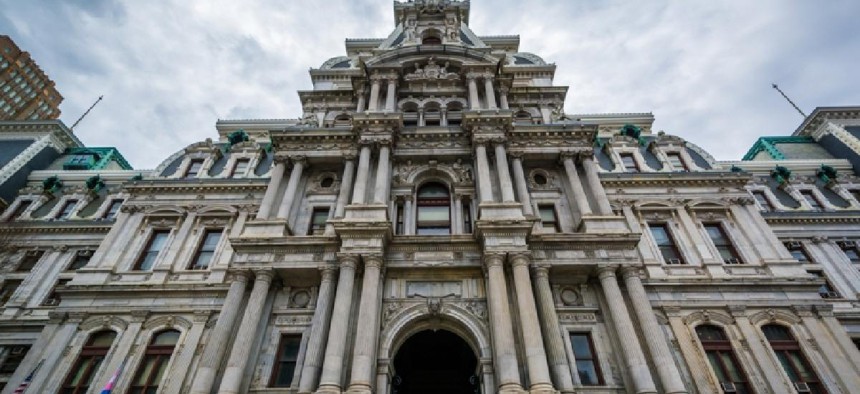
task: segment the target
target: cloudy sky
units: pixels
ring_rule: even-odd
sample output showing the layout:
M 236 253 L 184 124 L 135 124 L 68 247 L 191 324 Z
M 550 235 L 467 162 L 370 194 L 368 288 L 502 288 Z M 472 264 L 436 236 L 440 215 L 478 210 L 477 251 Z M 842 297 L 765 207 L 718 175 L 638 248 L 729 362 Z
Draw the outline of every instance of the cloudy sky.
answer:
M 654 112 L 656 129 L 687 138 L 723 160 L 739 159 L 759 135 L 789 135 L 803 119 L 770 85 L 776 81 L 808 114 L 817 106 L 860 105 L 860 39 L 856 22 L 860 9 L 858 0 L 805 1 L 801 0 L 646 1 L 548 0 L 473 0 L 470 27 L 479 35 L 521 35 L 521 51 L 532 52 L 558 65 L 555 84 L 571 86 L 565 107 L 566 113 Z M 214 126 L 217 119 L 294 118 L 301 116 L 296 90 L 311 89 L 307 70 L 344 53 L 344 38 L 386 37 L 394 27 L 391 0 L 262 0 L 256 1 L 218 0 L 133 1 L 79 0 L 0 0 L 0 34 L 9 34 L 55 81 L 64 99 L 61 119 L 70 126 L 100 94 L 106 97 L 74 131 L 87 146 L 117 146 L 135 168 L 153 168 L 172 153 L 195 141 L 217 137 Z

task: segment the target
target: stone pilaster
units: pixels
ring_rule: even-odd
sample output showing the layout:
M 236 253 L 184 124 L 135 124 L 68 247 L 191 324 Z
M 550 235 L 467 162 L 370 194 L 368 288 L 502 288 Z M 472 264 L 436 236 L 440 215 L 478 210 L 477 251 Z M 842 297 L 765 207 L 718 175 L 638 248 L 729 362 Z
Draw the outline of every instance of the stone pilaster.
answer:
M 545 393 L 550 394 L 555 392 L 550 377 L 546 354 L 534 298 L 534 292 L 531 285 L 529 270 L 530 257 L 524 253 L 510 255 L 514 285 L 516 290 L 517 304 L 525 348 L 526 364 L 530 383 L 529 392 L 534 393 Z
M 691 333 L 690 327 L 685 324 L 681 315 L 679 307 L 672 306 L 662 308 L 666 314 L 680 350 L 693 381 L 693 383 L 700 393 L 706 393 L 717 392 L 718 389 L 711 379 L 710 365 L 703 357 L 697 347 L 697 339 Z
M 340 269 L 332 316 L 344 317 L 344 321 L 330 326 L 322 369 L 320 384 L 317 393 L 341 393 L 342 373 L 346 342 L 348 332 L 350 311 L 352 302 L 356 266 L 358 262 L 358 257 L 351 255 L 339 255 Z
M 795 313 L 801 318 L 803 324 L 809 332 L 818 350 L 823 357 L 820 359 L 830 367 L 825 369 L 823 374 L 832 374 L 834 379 L 845 392 L 850 392 L 855 389 L 860 389 L 860 375 L 858 375 L 857 365 L 851 363 L 831 334 L 821 323 L 818 318 L 812 311 L 812 306 L 804 305 L 798 305 L 793 308 Z
M 598 267 L 598 274 L 615 330 L 621 336 L 620 343 L 628 372 L 631 377 L 635 393 L 640 394 L 656 394 L 657 392 L 638 339 L 635 333 L 635 328 L 631 320 L 616 278 L 616 268 L 611 266 Z
M 277 196 L 277 193 L 283 180 L 286 168 L 286 162 L 281 158 L 277 156 L 275 158 L 275 165 L 271 172 L 271 176 L 267 188 L 256 216 L 256 220 L 264 220 L 268 219 L 274 206 L 274 202 Z
M 663 332 L 656 319 L 647 294 L 639 276 L 639 268 L 628 267 L 621 270 L 623 278 L 635 312 L 645 337 L 645 340 L 665 393 L 673 394 L 687 393 L 679 371 L 675 363 Z
M 364 256 L 364 272 L 354 346 L 350 384 L 347 391 L 351 393 L 370 394 L 375 376 L 375 353 L 379 332 L 379 315 L 381 307 L 381 301 L 379 289 L 382 273 L 383 260 L 381 256 Z
M 255 282 L 240 325 L 233 344 L 223 376 L 219 390 L 219 394 L 238 394 L 241 390 L 241 386 L 251 350 L 251 346 L 255 343 L 262 312 L 268 296 L 269 290 L 274 274 L 269 270 L 257 270 L 255 274 Z
M 307 350 L 299 384 L 299 394 L 311 393 L 316 386 L 323 360 L 325 345 L 324 340 L 327 336 L 331 320 L 335 289 L 334 282 L 336 271 L 335 267 L 327 266 L 321 268 L 321 280 L 315 312 L 311 326 L 310 335 L 307 344 Z
M 277 214 L 277 219 L 287 220 L 294 202 L 299 182 L 306 164 L 306 159 L 302 156 L 296 156 L 292 158 L 293 167 L 280 205 Z
M 359 162 L 357 175 L 355 181 L 354 190 L 352 198 L 352 204 L 364 204 L 366 200 L 366 190 L 368 182 L 370 163 L 371 148 L 370 144 L 365 142 L 361 145 L 359 157 Z
M 247 272 L 239 271 L 233 274 L 233 279 L 223 304 L 217 321 L 210 335 L 200 360 L 198 370 L 193 382 L 191 390 L 191 394 L 206 394 L 210 393 L 229 341 L 229 337 L 233 330 L 236 318 L 239 313 L 249 276 Z
M 503 264 L 505 255 L 497 254 L 489 254 L 483 258 L 487 273 L 487 295 L 490 313 L 490 321 L 493 340 L 493 354 L 495 359 L 498 393 L 520 393 L 523 389 L 520 378 L 511 318 Z

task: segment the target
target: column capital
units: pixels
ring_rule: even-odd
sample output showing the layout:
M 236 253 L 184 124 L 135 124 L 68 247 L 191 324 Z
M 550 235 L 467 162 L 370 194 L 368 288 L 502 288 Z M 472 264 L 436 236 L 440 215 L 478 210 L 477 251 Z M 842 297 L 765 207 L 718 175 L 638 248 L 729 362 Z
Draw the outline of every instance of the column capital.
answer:
M 505 253 L 489 253 L 484 255 L 482 259 L 484 263 L 487 268 L 496 267 L 502 267 L 504 263 L 505 257 Z
M 255 280 L 270 283 L 274 277 L 274 271 L 270 269 L 255 269 L 253 271 L 255 276 Z
M 512 151 L 508 150 L 507 153 L 513 160 L 522 160 L 524 153 L 521 151 Z
M 559 154 L 559 160 L 562 164 L 566 161 L 569 160 L 573 161 L 576 157 L 576 153 L 571 151 L 561 151 Z
M 588 151 L 582 151 L 578 153 L 579 159 L 584 163 L 587 161 L 591 161 L 593 164 L 594 156 L 594 152 L 590 150 Z
M 62 322 L 66 318 L 67 314 L 66 312 L 54 311 L 50 311 L 48 314 L 49 320 L 48 318 L 48 323 L 51 324 L 58 324 Z
M 816 244 L 823 243 L 829 243 L 829 238 L 825 236 L 813 236 L 811 239 L 812 242 Z
M 383 256 L 380 254 L 372 254 L 363 256 L 363 260 L 365 268 L 371 267 L 376 268 L 380 268 L 383 266 L 384 262 Z
M 288 155 L 281 153 L 275 153 L 273 157 L 273 162 L 276 164 L 281 164 L 286 165 L 289 161 L 290 157 Z
M 472 144 L 476 147 L 480 146 L 484 146 L 490 142 L 491 142 L 491 138 L 484 136 L 474 136 L 472 140 Z
M 465 74 L 465 79 L 466 77 L 467 81 L 472 82 L 482 76 L 482 73 L 476 72 L 469 72 Z
M 548 278 L 548 275 L 550 267 L 551 266 L 543 264 L 541 265 L 533 265 L 532 267 L 532 271 L 535 277 L 543 279 L 544 278 Z
M 495 137 L 491 138 L 491 141 L 494 147 L 500 147 L 498 146 L 504 147 L 507 142 L 507 138 L 500 136 Z
M 239 282 L 247 283 L 251 275 L 249 270 L 241 269 L 243 270 L 234 270 L 230 272 L 228 276 L 228 280 Z
M 617 268 L 616 266 L 600 266 L 596 268 L 596 272 L 600 280 L 610 277 L 615 277 Z
M 832 317 L 834 316 L 833 311 L 833 305 L 831 304 L 817 304 L 819 305 L 814 305 L 814 309 L 818 316 L 821 317 Z
M 343 154 L 342 157 L 344 162 L 353 161 L 356 159 L 356 154 L 354 153 L 345 153 L 347 154 Z
M 631 266 L 623 266 L 619 270 L 623 279 L 631 278 L 634 277 L 641 280 L 641 270 L 639 267 Z
M 350 254 L 338 254 L 337 258 L 339 265 L 341 269 L 353 269 L 353 270 L 357 267 L 359 260 L 359 256 Z
M 530 264 L 531 260 L 531 254 L 528 252 L 517 252 L 508 254 L 508 259 L 513 267 L 520 266 L 526 266 L 526 267 Z
M 136 310 L 131 312 L 131 317 L 132 315 L 131 321 L 141 323 L 145 321 L 149 316 L 150 312 L 145 310 Z
M 331 282 L 333 281 L 338 269 L 336 265 L 328 264 L 318 267 L 321 275 L 321 282 Z
M 303 155 L 292 155 L 294 156 L 290 156 L 290 159 L 294 166 L 295 165 L 300 164 L 304 166 L 308 165 L 307 164 L 307 157 Z

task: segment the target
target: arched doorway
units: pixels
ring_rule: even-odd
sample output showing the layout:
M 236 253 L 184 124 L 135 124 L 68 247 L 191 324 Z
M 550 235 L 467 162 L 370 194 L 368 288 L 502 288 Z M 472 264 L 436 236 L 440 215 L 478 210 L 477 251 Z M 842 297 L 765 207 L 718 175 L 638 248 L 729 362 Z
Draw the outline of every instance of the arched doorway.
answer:
M 478 361 L 471 347 L 459 336 L 447 330 L 423 330 L 408 338 L 398 350 L 393 362 L 395 376 L 392 380 L 391 394 L 434 394 L 438 393 L 459 394 L 473 394 L 480 393 L 480 380 L 477 374 Z

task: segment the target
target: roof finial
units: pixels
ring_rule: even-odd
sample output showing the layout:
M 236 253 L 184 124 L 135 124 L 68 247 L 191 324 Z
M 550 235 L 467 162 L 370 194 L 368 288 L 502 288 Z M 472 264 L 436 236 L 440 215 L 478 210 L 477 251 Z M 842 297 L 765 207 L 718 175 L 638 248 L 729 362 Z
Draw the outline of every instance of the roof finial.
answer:
M 787 95 L 779 88 L 777 84 L 773 83 L 772 86 L 775 89 L 796 109 L 805 119 L 807 116 Z
M 70 128 L 70 130 L 74 130 L 74 129 L 87 114 L 103 99 L 103 95 L 102 95 L 98 97 L 98 98 L 85 112 Z

